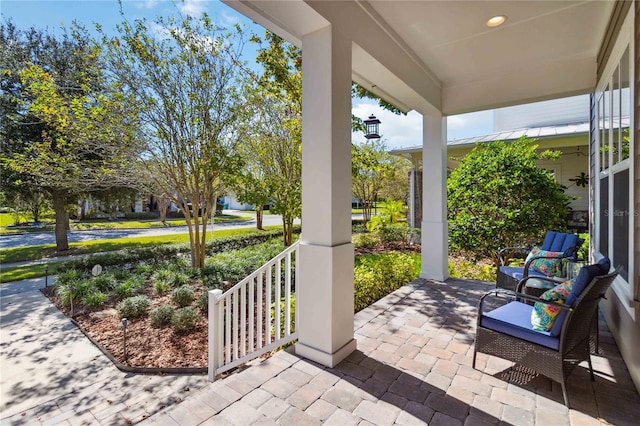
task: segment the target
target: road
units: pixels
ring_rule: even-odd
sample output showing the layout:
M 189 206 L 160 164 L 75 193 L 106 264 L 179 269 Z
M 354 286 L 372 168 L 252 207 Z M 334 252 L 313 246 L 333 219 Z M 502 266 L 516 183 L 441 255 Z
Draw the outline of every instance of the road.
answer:
M 147 236 L 154 236 L 187 233 L 189 229 L 185 226 L 177 226 L 175 227 L 166 227 L 135 229 L 114 229 L 92 230 L 77 230 L 68 232 L 69 242 L 76 242 L 97 240 Z M 44 231 L 12 235 L 4 235 L 0 236 L 0 249 L 24 246 L 29 246 L 55 243 L 55 236 L 53 231 Z M 249 221 L 225 223 L 214 223 L 213 230 L 255 227 L 256 221 L 253 219 Z M 263 226 L 281 225 L 281 217 L 277 215 L 265 215 L 263 219 Z

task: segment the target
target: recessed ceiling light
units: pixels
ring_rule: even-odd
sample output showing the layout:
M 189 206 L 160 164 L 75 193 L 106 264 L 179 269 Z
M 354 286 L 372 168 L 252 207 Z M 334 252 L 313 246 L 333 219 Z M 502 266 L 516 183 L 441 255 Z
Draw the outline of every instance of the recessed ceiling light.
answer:
M 496 27 L 501 25 L 506 21 L 507 17 L 504 15 L 498 15 L 493 17 L 491 17 L 488 21 L 487 19 L 486 25 L 489 27 Z

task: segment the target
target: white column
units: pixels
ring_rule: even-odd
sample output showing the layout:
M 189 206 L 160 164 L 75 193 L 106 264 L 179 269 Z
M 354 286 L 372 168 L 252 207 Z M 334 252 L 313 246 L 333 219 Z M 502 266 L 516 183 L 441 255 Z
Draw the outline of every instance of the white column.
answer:
M 416 184 L 415 180 L 416 178 L 416 165 L 414 164 L 410 170 L 409 179 L 409 200 L 408 204 L 409 208 L 409 226 L 412 228 L 416 228 L 415 206 L 416 198 L 415 190 Z
M 353 283 L 354 253 L 351 236 L 351 42 L 329 26 L 303 37 L 302 43 L 303 59 L 303 137 L 302 160 L 302 203 L 303 231 L 301 237 L 299 268 L 300 276 L 296 307 L 299 312 L 298 340 L 295 353 L 327 366 L 335 366 L 357 347 L 353 337 L 354 323 Z
M 422 202 L 423 209 L 421 234 L 422 254 L 422 267 L 420 277 L 442 281 L 448 277 L 448 237 L 446 183 L 447 173 L 446 118 L 436 112 L 423 115 L 423 187 Z

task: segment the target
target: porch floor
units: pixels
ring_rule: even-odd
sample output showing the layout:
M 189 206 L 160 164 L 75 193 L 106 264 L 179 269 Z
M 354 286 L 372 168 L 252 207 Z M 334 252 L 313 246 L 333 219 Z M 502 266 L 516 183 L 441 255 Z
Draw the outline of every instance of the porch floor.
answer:
M 587 367 L 579 366 L 568 379 L 569 396 L 573 409 L 564 407 L 560 385 L 542 376 L 532 377 L 504 360 L 482 354 L 478 355 L 478 371 L 471 368 L 478 297 L 495 285 L 481 282 L 451 279 L 443 283 L 419 279 L 400 289 L 356 315 L 354 328 L 359 349 L 334 368 L 327 368 L 296 356 L 292 349 L 279 352 L 267 359 L 255 360 L 246 367 L 195 392 L 183 401 L 146 420 L 144 424 L 265 424 L 310 425 L 323 423 L 338 425 L 388 425 L 392 424 L 469 425 L 500 424 L 525 425 L 584 425 L 599 424 L 636 425 L 640 416 L 640 398 L 605 323 L 600 323 L 600 354 L 592 356 L 597 381 L 590 382 Z

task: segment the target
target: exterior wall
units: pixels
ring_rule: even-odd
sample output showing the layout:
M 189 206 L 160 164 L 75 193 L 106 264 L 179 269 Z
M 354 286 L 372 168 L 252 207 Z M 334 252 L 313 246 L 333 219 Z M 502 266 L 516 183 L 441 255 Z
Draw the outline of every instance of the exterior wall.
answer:
M 640 342 L 640 317 L 637 313 L 640 308 L 638 302 L 631 302 L 635 307 L 635 318 L 631 316 L 624 306 L 629 301 L 621 300 L 614 291 L 609 291 L 608 298 L 600 303 L 609 327 L 616 341 L 636 388 L 640 391 Z M 634 238 L 630 241 L 634 255 L 633 260 L 636 265 L 640 265 L 640 213 L 640 132 L 638 128 L 639 119 L 640 97 L 638 92 L 640 84 L 640 3 L 636 1 L 634 7 L 634 32 L 635 48 L 633 52 L 634 68 L 634 74 L 633 79 L 635 83 L 634 92 L 634 162 L 632 166 L 634 173 L 634 189 L 630 187 L 630 196 L 634 197 L 633 201 L 635 220 Z M 634 273 L 635 277 L 628 277 L 634 284 L 636 301 L 638 300 L 638 289 L 640 285 L 640 268 L 636 267 Z M 603 50 L 607 50 L 607 46 L 614 45 L 611 41 L 606 40 L 603 44 Z M 598 73 L 599 77 L 606 63 L 600 63 Z M 601 52 L 600 56 L 608 58 L 611 52 Z M 615 26 L 617 21 L 614 16 L 609 26 Z M 596 139 L 592 136 L 592 143 Z M 592 165 L 596 164 L 594 159 Z
M 579 96 L 527 104 L 497 109 L 494 112 L 494 132 L 510 131 L 516 129 L 550 126 L 559 125 L 570 123 L 586 122 L 589 117 L 589 94 Z

